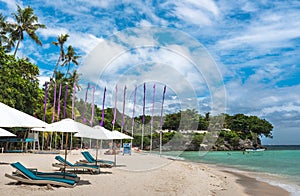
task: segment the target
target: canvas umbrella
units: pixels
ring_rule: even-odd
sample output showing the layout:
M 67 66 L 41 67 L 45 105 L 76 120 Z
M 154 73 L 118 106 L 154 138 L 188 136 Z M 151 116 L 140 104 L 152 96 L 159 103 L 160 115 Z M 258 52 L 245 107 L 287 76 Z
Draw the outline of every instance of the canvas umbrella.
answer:
M 37 127 L 46 127 L 48 124 L 41 120 L 18 110 L 4 104 L 0 102 L 0 127 L 30 127 L 28 128 Z
M 80 137 L 92 139 L 96 139 L 97 141 L 96 156 L 96 160 L 99 158 L 98 157 L 98 140 L 110 140 L 114 139 L 113 136 L 112 132 L 101 126 L 97 125 L 98 126 L 95 126 L 91 129 L 80 130 L 80 131 L 73 136 L 78 137 Z M 96 166 L 97 165 L 97 161 L 96 162 Z
M 129 139 L 133 139 L 134 138 L 118 131 L 114 130 L 110 133 L 112 133 L 112 138 L 115 140 Z M 116 167 L 116 153 L 114 153 L 114 163 Z M 114 145 L 114 150 L 116 147 L 114 143 Z
M 0 128 L 0 137 L 15 137 L 16 135 L 4 129 Z
M 74 133 L 79 132 L 84 130 L 89 131 L 94 130 L 93 128 L 79 122 L 77 122 L 71 119 L 68 118 L 48 125 L 47 127 L 43 128 L 34 128 L 31 130 L 38 131 L 44 131 L 51 132 L 49 131 L 58 132 L 62 132 L 66 133 L 66 139 L 65 156 L 65 161 L 68 161 L 67 160 L 67 155 L 68 137 L 68 133 Z M 66 162 L 65 163 L 64 166 L 64 171 L 66 166 Z
M 127 135 L 118 131 L 115 130 L 110 133 L 112 133 L 112 137 L 115 139 L 133 139 L 133 137 Z

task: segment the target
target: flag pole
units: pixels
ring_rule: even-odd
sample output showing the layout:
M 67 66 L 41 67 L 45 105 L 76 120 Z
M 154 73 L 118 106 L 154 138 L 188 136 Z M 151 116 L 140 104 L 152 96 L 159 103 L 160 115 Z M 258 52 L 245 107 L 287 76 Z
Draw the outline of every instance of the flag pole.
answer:
M 134 94 L 134 101 L 133 105 L 132 120 L 132 128 L 131 135 L 133 138 L 134 124 L 134 117 L 135 109 L 136 99 L 136 95 L 137 87 L 135 87 Z M 132 149 L 132 144 L 133 140 L 131 138 L 131 147 Z
M 94 104 L 94 100 L 95 88 L 94 86 L 90 87 L 93 89 L 92 96 L 92 111 L 91 118 L 89 122 L 90 122 L 91 127 L 93 127 L 94 113 L 94 109 L 95 105 Z M 98 155 L 99 141 L 100 140 L 96 139 L 96 160 L 95 165 L 97 165 Z
M 102 112 L 101 121 L 99 125 L 103 127 L 104 123 L 104 110 L 105 100 L 106 90 L 106 86 L 104 89 L 103 101 L 102 104 Z M 102 139 L 101 141 L 101 146 L 100 144 L 101 148 L 100 152 L 101 154 L 102 146 Z
M 127 90 L 126 84 L 124 88 L 123 103 L 122 118 L 121 129 L 121 133 L 123 133 L 124 127 L 124 117 L 125 107 L 126 93 L 126 88 Z M 121 138 L 121 148 L 123 143 L 123 142 Z
M 155 83 L 153 86 L 153 90 L 152 105 L 152 110 L 151 123 L 150 138 L 150 154 L 152 151 L 152 140 L 153 126 L 153 119 L 154 113 L 155 99 Z
M 56 82 L 54 82 L 54 99 L 53 104 L 52 115 L 52 119 L 51 123 L 53 123 L 55 119 L 55 114 L 56 100 L 56 91 L 57 85 L 56 87 Z M 50 146 L 50 150 L 52 150 L 52 142 L 53 132 L 51 132 Z
M 116 114 L 117 100 L 117 91 L 118 93 L 117 83 L 115 88 L 116 90 L 115 102 L 114 109 L 114 117 L 112 123 L 112 131 L 114 130 L 114 126 L 116 121 Z M 113 147 L 114 161 L 114 166 L 116 166 L 116 146 L 114 140 L 113 143 Z
M 47 105 L 48 91 L 48 82 L 45 82 L 45 87 L 44 102 L 44 114 L 43 119 L 45 123 L 46 121 L 46 115 Z M 44 131 L 42 134 L 42 152 L 44 148 Z
M 163 109 L 164 102 L 166 89 L 166 84 L 164 87 L 163 94 L 162 103 L 161 110 L 160 125 L 160 157 L 162 153 L 162 123 Z
M 144 137 L 143 139 L 144 135 L 144 129 L 145 115 L 145 99 L 146 89 L 146 85 L 144 82 L 144 90 L 143 105 L 143 109 L 142 124 L 142 130 L 141 145 L 141 150 L 143 150 L 143 141 Z

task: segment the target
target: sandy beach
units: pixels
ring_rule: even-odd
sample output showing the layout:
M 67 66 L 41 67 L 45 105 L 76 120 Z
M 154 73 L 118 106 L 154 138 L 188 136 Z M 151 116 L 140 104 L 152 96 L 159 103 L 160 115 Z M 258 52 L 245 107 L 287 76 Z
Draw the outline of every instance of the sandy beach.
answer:
M 54 158 L 57 155 L 51 154 L 15 153 L 8 154 L 0 154 L 0 187 L 1 195 L 77 195 L 93 195 L 97 194 L 108 195 L 196 195 L 226 195 L 230 196 L 235 195 L 289 195 L 288 192 L 278 187 L 261 182 L 243 174 L 230 171 L 226 171 L 226 169 L 203 164 L 199 164 L 164 158 L 158 156 L 139 153 L 135 153 L 131 155 L 117 155 L 117 167 L 109 168 L 101 168 L 101 173 L 96 175 L 87 174 L 78 174 L 82 180 L 73 188 L 53 187 L 51 190 L 44 186 L 17 184 L 12 180 L 3 176 L 7 173 L 11 174 L 14 170 L 8 163 L 16 162 L 18 161 L 30 168 L 36 168 L 40 171 L 56 171 L 57 169 L 52 167 L 52 163 L 56 162 Z M 74 163 L 83 158 L 79 150 L 74 150 L 68 156 L 68 161 Z M 107 160 L 114 160 L 114 155 L 103 155 L 103 152 L 99 157 Z M 95 151 L 90 152 L 95 156 Z

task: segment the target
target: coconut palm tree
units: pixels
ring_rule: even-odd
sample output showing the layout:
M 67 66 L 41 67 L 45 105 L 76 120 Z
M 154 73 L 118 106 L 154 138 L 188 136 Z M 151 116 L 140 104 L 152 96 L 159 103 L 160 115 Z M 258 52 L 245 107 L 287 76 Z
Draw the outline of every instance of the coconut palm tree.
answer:
M 5 50 L 5 51 L 9 52 L 10 51 L 13 46 L 14 48 L 14 40 L 13 42 L 10 38 L 9 40 L 8 33 L 12 32 L 11 31 L 11 26 L 6 22 L 6 18 L 8 17 L 3 16 L 1 12 L 0 14 L 0 46 L 3 46 Z
M 56 77 L 56 73 L 58 66 L 60 62 L 60 61 L 64 61 L 65 58 L 64 45 L 67 40 L 69 36 L 68 34 L 61 34 L 61 35 L 57 37 L 57 42 L 52 42 L 52 44 L 56 45 L 54 46 L 59 46 L 60 48 L 60 54 L 59 56 L 53 72 L 52 78 Z
M 67 68 L 66 77 L 68 76 L 70 67 L 70 64 L 73 63 L 78 66 L 79 63 L 78 63 L 77 59 L 81 58 L 81 56 L 76 55 L 76 53 L 71 45 L 69 46 L 68 47 L 66 56 L 65 54 L 65 59 L 62 65 L 62 67 L 66 65 L 68 66 Z
M 43 24 L 39 24 L 38 21 L 38 17 L 34 14 L 34 10 L 29 6 L 23 9 L 18 5 L 17 6 L 17 13 L 14 13 L 13 16 L 16 21 L 16 23 L 11 24 L 12 30 L 11 37 L 14 41 L 18 41 L 14 52 L 14 56 L 15 56 L 19 47 L 20 42 L 25 39 L 24 38 L 24 32 L 26 32 L 30 38 L 36 42 L 37 44 L 42 45 L 42 43 L 36 33 L 36 31 L 40 28 L 45 28 L 47 27 Z

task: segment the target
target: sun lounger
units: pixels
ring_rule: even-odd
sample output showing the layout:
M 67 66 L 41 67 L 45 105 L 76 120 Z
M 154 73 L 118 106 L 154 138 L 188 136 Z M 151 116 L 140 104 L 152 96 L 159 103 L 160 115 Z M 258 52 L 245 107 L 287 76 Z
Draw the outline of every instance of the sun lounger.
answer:
M 26 168 L 28 169 L 36 175 L 36 176 L 45 177 L 61 178 L 73 180 L 76 182 L 79 182 L 80 180 L 80 178 L 77 174 L 65 172 L 41 172 L 36 170 L 38 169 L 34 169 Z M 14 171 L 14 174 L 20 174 L 20 171 L 18 170 L 17 169 L 15 173 Z
M 86 170 L 90 172 L 91 174 L 100 173 L 100 167 L 96 165 L 78 164 L 73 164 L 68 161 L 67 161 L 63 158 L 61 156 L 57 155 L 55 158 L 56 160 L 60 162 L 61 163 L 53 163 L 52 166 L 55 167 L 59 167 L 61 170 L 65 168 L 67 169 L 71 169 L 76 172 L 76 171 L 81 170 L 85 171 Z
M 80 163 L 95 164 L 96 164 L 96 159 L 87 151 L 83 151 L 85 152 L 81 152 L 85 159 L 86 160 L 82 160 L 78 162 Z M 113 161 L 104 160 L 100 159 L 97 159 L 97 163 L 99 163 L 100 167 L 112 167 L 114 163 Z
M 11 179 L 15 180 L 19 182 L 28 184 L 45 185 L 50 185 L 68 187 L 74 187 L 76 184 L 77 183 L 73 180 L 61 178 L 49 177 L 44 177 L 35 175 L 34 172 L 33 172 L 22 165 L 21 163 L 17 162 L 16 163 L 12 163 L 11 166 L 18 170 L 18 174 L 15 174 L 17 173 L 11 175 L 6 173 L 5 176 Z

